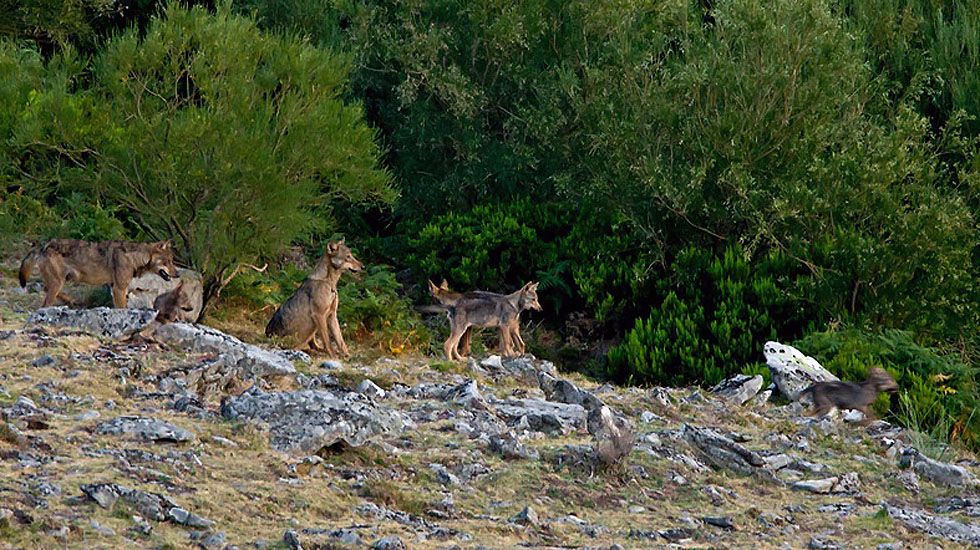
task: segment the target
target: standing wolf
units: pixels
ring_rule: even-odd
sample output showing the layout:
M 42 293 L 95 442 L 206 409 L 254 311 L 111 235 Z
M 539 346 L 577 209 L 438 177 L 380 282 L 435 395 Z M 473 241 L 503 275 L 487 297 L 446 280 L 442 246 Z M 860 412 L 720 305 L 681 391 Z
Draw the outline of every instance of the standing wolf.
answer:
M 324 256 L 319 260 L 312 273 L 284 304 L 277 309 L 265 330 L 266 335 L 292 336 L 296 338 L 296 349 L 310 348 L 317 349 L 316 337 L 319 333 L 324 349 L 329 356 L 334 354 L 330 341 L 332 338 L 339 352 L 345 356 L 349 355 L 349 350 L 343 339 L 337 317 L 338 298 L 337 284 L 341 275 L 346 271 L 358 272 L 363 269 L 363 264 L 354 257 L 344 240 L 328 244 Z
M 536 291 L 539 283 L 528 283 L 516 292 L 506 295 L 483 291 L 475 291 L 460 294 L 450 291 L 445 281 L 438 287 L 429 281 L 430 292 L 439 304 L 447 308 L 451 332 L 444 346 L 444 350 L 448 359 L 452 360 L 463 359 L 469 352 L 471 327 L 498 327 L 500 335 L 500 351 L 503 356 L 513 356 L 525 353 L 525 344 L 520 335 L 519 317 L 521 312 L 528 309 L 541 310 Z M 514 353 L 513 344 L 518 346 L 518 353 Z
M 174 263 L 171 241 L 144 243 L 120 241 L 91 242 L 67 239 L 55 239 L 38 248 L 31 250 L 23 260 L 19 272 L 20 287 L 25 287 L 33 268 L 37 265 L 45 287 L 44 307 L 52 306 L 58 298 L 70 303 L 70 298 L 61 291 L 65 283 L 71 281 L 94 285 L 111 284 L 114 308 L 123 308 L 127 307 L 127 290 L 132 278 L 145 273 L 155 273 L 167 281 L 178 275 Z

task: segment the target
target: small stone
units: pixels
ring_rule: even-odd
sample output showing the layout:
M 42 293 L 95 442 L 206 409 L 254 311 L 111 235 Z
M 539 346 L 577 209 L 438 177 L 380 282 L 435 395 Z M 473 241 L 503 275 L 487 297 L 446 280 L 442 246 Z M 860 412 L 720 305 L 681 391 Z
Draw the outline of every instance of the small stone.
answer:
M 363 379 L 356 389 L 357 392 L 372 398 L 380 399 L 385 397 L 386 393 L 382 388 L 369 379 Z
M 521 512 L 510 518 L 510 522 L 522 525 L 533 526 L 537 526 L 539 522 L 538 516 L 534 509 L 527 505 Z
M 371 547 L 372 550 L 404 550 L 407 548 L 404 542 L 398 536 L 391 535 L 382 538 L 374 542 Z
M 103 536 L 112 537 L 116 535 L 116 533 L 113 529 L 103 526 L 94 519 L 90 521 L 90 525 L 95 532 Z
M 794 489 L 807 491 L 820 494 L 829 494 L 838 481 L 838 478 L 834 477 L 817 480 L 805 480 L 796 482 L 792 486 Z
M 294 530 L 288 530 L 284 532 L 283 538 L 283 542 L 288 549 L 295 550 L 302 550 L 302 545 L 301 545 L 298 533 Z
M 33 360 L 31 364 L 32 367 L 43 367 L 51 365 L 55 363 L 55 358 L 48 354 L 45 354 Z
M 211 441 L 228 448 L 237 448 L 240 446 L 236 442 L 227 438 L 215 435 L 211 437 Z
M 855 410 L 847 410 L 843 416 L 844 422 L 851 423 L 856 423 L 861 422 L 865 420 L 865 415 L 861 411 Z
M 444 485 L 457 486 L 462 484 L 459 478 L 448 470 L 443 464 L 433 463 L 429 464 L 429 468 L 435 475 L 438 482 Z
M 662 417 L 650 411 L 643 411 L 640 416 L 641 421 L 645 423 L 651 423 L 665 420 Z
M 732 521 L 730 517 L 724 516 L 710 516 L 702 518 L 704 523 L 708 525 L 721 528 L 727 530 L 734 530 L 735 526 Z
M 76 415 L 75 419 L 80 422 L 85 422 L 94 420 L 99 419 L 101 415 L 99 411 L 95 410 L 89 410 Z
M 637 505 L 633 505 L 628 508 L 628 512 L 631 514 L 641 514 L 646 512 L 646 508 L 642 506 Z
M 219 550 L 225 547 L 226 536 L 224 532 L 215 532 L 207 535 L 198 541 L 198 546 L 207 550 Z

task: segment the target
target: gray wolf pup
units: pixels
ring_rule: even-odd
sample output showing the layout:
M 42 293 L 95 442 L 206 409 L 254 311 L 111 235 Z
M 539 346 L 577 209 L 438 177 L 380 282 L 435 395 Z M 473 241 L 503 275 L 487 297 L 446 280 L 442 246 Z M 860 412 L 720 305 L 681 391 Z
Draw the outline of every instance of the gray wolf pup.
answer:
M 132 278 L 150 272 L 155 273 L 167 281 L 178 275 L 174 262 L 171 242 L 142 243 L 122 241 L 91 242 L 67 239 L 55 239 L 38 248 L 31 250 L 23 260 L 19 272 L 19 283 L 24 288 L 33 269 L 37 264 L 45 289 L 44 307 L 52 306 L 58 298 L 70 303 L 70 298 L 61 291 L 65 283 L 71 281 L 94 285 L 111 284 L 114 308 L 123 308 L 127 307 L 127 290 Z
M 530 282 L 517 291 L 506 295 L 483 291 L 476 291 L 459 294 L 450 291 L 445 280 L 439 288 L 429 281 L 430 292 L 439 304 L 446 307 L 450 323 L 450 335 L 444 345 L 444 351 L 449 360 L 460 360 L 464 358 L 459 349 L 461 340 L 464 354 L 469 354 L 470 327 L 498 327 L 500 335 L 500 349 L 502 356 L 516 356 L 512 345 L 517 344 L 520 355 L 525 352 L 525 344 L 520 335 L 519 314 L 528 309 L 541 310 L 536 291 L 539 283 Z
M 823 416 L 835 407 L 839 409 L 852 409 L 861 411 L 865 417 L 861 424 L 866 425 L 872 421 L 873 415 L 870 406 L 880 392 L 896 392 L 900 388 L 890 374 L 878 367 L 873 367 L 870 371 L 867 379 L 863 383 L 846 382 L 820 382 L 812 385 L 802 392 L 801 396 L 808 393 L 812 395 L 814 408 L 811 412 L 811 416 Z
M 161 324 L 171 323 L 183 319 L 185 315 L 193 310 L 193 305 L 189 297 L 183 291 L 184 280 L 181 280 L 175 288 L 167 292 L 156 297 L 153 303 L 153 308 L 158 312 L 155 320 Z
M 330 343 L 332 338 L 337 347 L 337 351 L 345 356 L 349 356 L 349 350 L 343 339 L 337 317 L 338 298 L 337 285 L 341 275 L 346 271 L 357 272 L 363 270 L 363 264 L 354 257 L 343 241 L 328 243 L 324 254 L 311 273 L 298 289 L 277 309 L 264 331 L 267 336 L 277 335 L 295 337 L 295 349 L 307 348 L 317 349 L 318 343 L 316 338 L 318 334 L 327 355 L 333 356 L 334 352 Z

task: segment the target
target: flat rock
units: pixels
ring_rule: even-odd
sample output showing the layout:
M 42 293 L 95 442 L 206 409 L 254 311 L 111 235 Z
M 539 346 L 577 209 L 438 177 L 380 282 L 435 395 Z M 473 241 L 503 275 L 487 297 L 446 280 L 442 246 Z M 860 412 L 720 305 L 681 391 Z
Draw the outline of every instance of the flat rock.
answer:
M 470 408 L 479 408 L 481 409 L 486 407 L 486 403 L 481 393 L 475 380 L 470 379 L 452 388 L 445 393 L 445 400 Z
M 190 299 L 191 311 L 180 311 L 179 320 L 187 322 L 195 322 L 200 315 L 203 304 L 203 280 L 201 274 L 195 271 L 187 269 L 179 269 L 178 276 L 168 281 L 154 273 L 147 273 L 133 278 L 127 290 L 127 305 L 131 308 L 153 309 L 154 300 L 159 296 L 174 289 L 183 280 L 182 292 Z
M 765 460 L 757 453 L 748 449 L 740 444 L 710 428 L 703 428 L 684 423 L 680 431 L 680 437 L 701 453 L 711 465 L 717 468 L 727 469 L 744 474 L 751 474 L 758 468 L 766 464 Z
M 138 513 L 147 518 L 157 521 L 167 521 L 195 527 L 210 527 L 214 522 L 183 510 L 170 498 L 165 495 L 127 488 L 116 484 L 109 483 L 81 484 L 81 491 L 89 498 L 103 508 L 111 508 L 117 501 L 121 500 L 135 509 Z
M 772 375 L 772 381 L 783 395 L 794 401 L 798 399 L 801 392 L 814 383 L 824 381 L 838 381 L 839 379 L 823 367 L 814 359 L 805 355 L 795 348 L 791 346 L 772 341 L 768 341 L 763 348 L 766 361 Z
M 266 423 L 270 430 L 270 442 L 273 448 L 294 455 L 309 456 L 324 448 L 341 442 L 354 447 L 361 446 L 378 435 L 401 430 L 405 424 L 401 416 L 395 411 L 377 406 L 369 399 L 358 393 L 338 393 L 322 390 L 306 390 L 291 392 L 265 392 L 254 386 L 238 396 L 225 399 L 221 407 L 221 415 L 226 419 Z
M 133 416 L 122 416 L 100 423 L 96 428 L 96 433 L 106 435 L 120 435 L 131 436 L 144 441 L 161 442 L 186 442 L 195 440 L 194 434 L 187 430 L 166 422 L 147 417 Z
M 934 515 L 922 511 L 907 509 L 885 503 L 883 507 L 891 518 L 910 529 L 924 533 L 930 536 L 937 537 L 956 542 L 980 547 L 980 524 L 974 523 L 967 524 L 946 517 Z
M 980 485 L 980 481 L 967 469 L 957 465 L 941 462 L 930 458 L 922 454 L 913 447 L 907 447 L 902 452 L 899 462 L 901 468 L 911 468 L 920 476 L 937 485 L 954 488 L 973 487 Z
M 552 433 L 568 433 L 585 428 L 587 416 L 586 410 L 580 405 L 558 403 L 537 399 L 507 399 L 509 400 L 493 402 L 497 413 L 502 416 L 515 420 L 525 419 L 530 430 Z
M 155 318 L 156 312 L 151 309 L 116 309 L 104 307 L 100 307 L 89 309 L 71 309 L 65 306 L 57 306 L 38 309 L 27 320 L 28 325 L 45 325 L 75 328 L 103 338 L 118 339 L 129 337 L 142 330 Z
M 309 356 L 305 354 L 298 355 L 279 350 L 269 350 L 243 342 L 220 331 L 201 325 L 192 325 L 184 323 L 172 323 L 155 327 L 152 333 L 153 338 L 174 348 L 196 353 L 212 353 L 220 355 L 220 363 L 226 368 L 234 368 L 242 379 L 254 379 L 268 376 L 293 375 L 296 371 L 292 361 L 298 357 L 306 363 L 310 362 Z
M 711 391 L 720 396 L 729 402 L 741 405 L 747 402 L 756 396 L 762 387 L 764 381 L 762 375 L 749 376 L 740 374 L 724 380 L 713 388 Z

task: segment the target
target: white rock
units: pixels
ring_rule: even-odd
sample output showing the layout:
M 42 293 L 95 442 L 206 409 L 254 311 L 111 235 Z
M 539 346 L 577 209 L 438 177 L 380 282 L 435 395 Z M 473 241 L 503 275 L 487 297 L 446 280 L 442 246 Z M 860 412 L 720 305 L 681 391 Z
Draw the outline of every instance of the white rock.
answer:
M 791 346 L 772 341 L 768 341 L 763 348 L 767 364 L 772 374 L 772 380 L 782 394 L 794 401 L 798 399 L 801 392 L 814 383 L 824 381 L 839 381 L 837 377 L 825 369 L 814 359 L 805 355 L 795 348 Z

